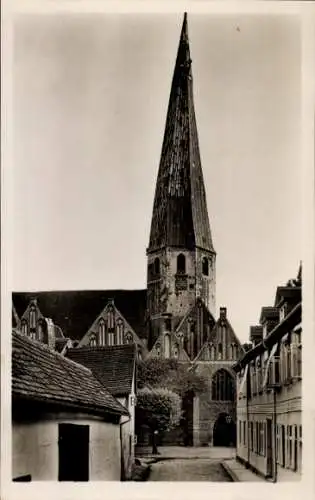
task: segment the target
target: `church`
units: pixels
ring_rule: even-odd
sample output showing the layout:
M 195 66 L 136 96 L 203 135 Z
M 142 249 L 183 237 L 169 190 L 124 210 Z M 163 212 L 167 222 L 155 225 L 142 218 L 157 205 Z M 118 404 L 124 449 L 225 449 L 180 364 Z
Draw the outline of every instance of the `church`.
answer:
M 85 346 L 95 349 L 107 345 L 136 344 L 139 358 L 146 359 L 150 357 L 175 358 L 200 374 L 204 375 L 209 382 L 207 391 L 203 395 L 191 397 L 186 443 L 194 446 L 235 444 L 236 398 L 235 374 L 232 368 L 244 351 L 229 321 L 226 307 L 220 307 L 218 318 L 216 314 L 216 254 L 211 232 L 200 155 L 193 92 L 192 62 L 190 53 L 187 18 L 185 13 L 182 26 L 169 99 L 163 143 L 157 178 L 148 246 L 146 250 L 147 266 L 147 288 L 142 290 L 106 290 L 13 292 L 13 326 L 25 335 L 47 344 L 64 355 L 70 347 L 79 349 Z

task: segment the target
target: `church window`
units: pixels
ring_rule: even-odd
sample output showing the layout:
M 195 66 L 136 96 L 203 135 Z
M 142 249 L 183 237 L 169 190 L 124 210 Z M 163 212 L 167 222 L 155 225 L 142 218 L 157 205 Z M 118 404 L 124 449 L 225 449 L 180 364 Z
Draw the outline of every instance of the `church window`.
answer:
M 234 381 L 231 375 L 224 369 L 220 369 L 214 374 L 212 381 L 212 400 L 221 401 L 233 401 L 235 392 L 234 387 Z
M 99 322 L 99 345 L 104 346 L 106 345 L 106 327 L 105 322 L 103 318 L 101 318 Z
M 27 336 L 28 334 L 28 325 L 26 320 L 24 318 L 21 323 L 21 326 L 22 334 Z
M 219 343 L 218 346 L 218 360 L 222 360 L 222 353 L 223 355 L 222 347 L 222 343 Z
M 178 344 L 176 343 L 175 342 L 173 349 L 173 356 L 176 358 L 178 358 L 179 350 Z
M 113 307 L 109 306 L 107 313 L 107 324 L 108 328 L 107 339 L 107 344 L 111 346 L 111 345 L 115 345 L 115 318 L 114 311 Z
M 133 336 L 131 332 L 127 332 L 125 336 L 125 343 L 130 344 L 134 343 L 133 342 Z
M 165 358 L 170 358 L 170 336 L 167 334 L 165 334 L 164 338 Z
M 117 345 L 122 345 L 123 343 L 124 324 L 121 318 L 120 317 L 117 322 L 117 330 L 116 328 L 117 334 Z
M 92 333 L 90 337 L 90 346 L 92 347 L 96 347 L 97 345 L 97 341 L 95 333 Z
M 183 254 L 179 254 L 177 257 L 177 273 L 180 273 L 185 274 L 186 272 L 186 259 L 184 255 Z
M 155 275 L 159 275 L 160 273 L 160 262 L 159 258 L 155 258 L 154 263 L 154 273 Z
M 207 258 L 205 256 L 202 261 L 202 273 L 206 276 L 210 275 L 209 274 L 209 262 Z
M 39 319 L 38 324 L 38 337 L 39 341 L 44 342 L 42 343 L 48 344 L 48 336 L 47 325 L 44 319 Z
M 161 353 L 161 348 L 160 344 L 156 344 L 156 347 L 155 348 L 157 356 L 160 357 Z
M 210 344 L 210 360 L 215 360 L 216 356 L 215 347 L 213 344 Z

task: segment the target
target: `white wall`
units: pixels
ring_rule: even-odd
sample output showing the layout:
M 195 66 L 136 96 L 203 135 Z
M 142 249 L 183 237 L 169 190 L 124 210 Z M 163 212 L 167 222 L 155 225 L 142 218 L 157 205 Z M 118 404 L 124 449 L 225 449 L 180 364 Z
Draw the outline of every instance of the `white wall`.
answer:
M 58 480 L 58 423 L 70 423 L 90 426 L 90 439 L 89 448 L 90 452 L 89 465 L 89 480 L 120 480 L 120 424 L 113 424 L 87 416 L 82 416 L 70 414 L 50 414 L 47 419 L 38 422 L 22 423 L 13 422 L 12 443 L 12 473 L 13 477 L 30 474 L 33 480 L 49 480 L 54 481 Z

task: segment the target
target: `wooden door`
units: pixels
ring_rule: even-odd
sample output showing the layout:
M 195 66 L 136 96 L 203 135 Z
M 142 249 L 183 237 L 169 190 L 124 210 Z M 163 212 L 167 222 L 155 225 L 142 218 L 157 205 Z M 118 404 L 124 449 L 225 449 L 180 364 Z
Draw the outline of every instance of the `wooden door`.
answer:
M 89 481 L 89 425 L 64 424 L 59 424 L 59 468 L 58 481 Z

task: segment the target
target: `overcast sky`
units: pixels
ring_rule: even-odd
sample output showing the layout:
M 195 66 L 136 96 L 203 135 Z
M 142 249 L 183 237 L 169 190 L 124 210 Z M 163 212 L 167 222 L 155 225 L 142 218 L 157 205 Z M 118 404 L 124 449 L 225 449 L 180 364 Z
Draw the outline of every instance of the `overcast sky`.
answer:
M 142 288 L 146 287 L 146 256 L 155 185 L 161 149 L 170 87 L 183 15 L 97 15 L 18 17 L 15 24 L 14 63 L 14 79 L 13 286 L 15 290 Z M 217 309 L 222 305 L 228 307 L 228 315 L 237 335 L 244 342 L 248 337 L 249 325 L 257 323 L 262 305 L 272 305 L 276 287 L 296 275 L 301 255 L 300 62 L 300 35 L 298 19 L 292 16 L 189 15 L 188 20 L 197 122 L 210 221 L 217 258 Z

